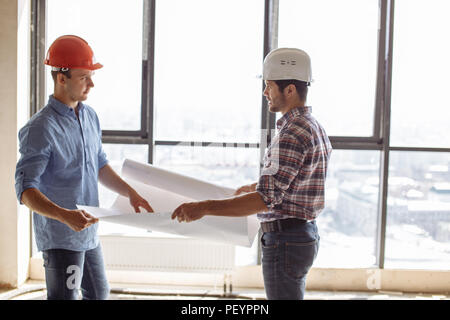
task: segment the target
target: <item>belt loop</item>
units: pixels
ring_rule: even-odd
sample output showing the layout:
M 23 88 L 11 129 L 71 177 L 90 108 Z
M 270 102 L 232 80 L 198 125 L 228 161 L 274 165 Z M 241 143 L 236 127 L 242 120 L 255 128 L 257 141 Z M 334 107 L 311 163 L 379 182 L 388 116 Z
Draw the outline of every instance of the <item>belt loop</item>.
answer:
M 276 220 L 276 222 L 278 226 L 278 230 L 279 232 L 284 231 L 282 229 L 281 220 L 277 219 L 279 220 Z

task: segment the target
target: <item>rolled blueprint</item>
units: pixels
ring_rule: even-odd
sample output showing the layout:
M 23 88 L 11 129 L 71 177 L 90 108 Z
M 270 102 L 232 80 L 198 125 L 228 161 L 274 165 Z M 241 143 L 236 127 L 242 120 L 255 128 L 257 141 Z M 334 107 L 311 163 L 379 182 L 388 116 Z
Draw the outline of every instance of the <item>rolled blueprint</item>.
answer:
M 110 209 L 84 206 L 79 205 L 78 208 L 83 209 L 104 221 L 155 231 L 162 232 L 223 243 L 233 244 L 242 246 L 251 247 L 259 227 L 259 223 L 255 215 L 244 217 L 228 217 L 206 216 L 201 219 L 187 223 L 180 223 L 176 220 L 170 219 L 173 212 L 181 203 L 211 199 L 221 199 L 233 196 L 234 190 L 176 173 L 150 165 L 126 159 L 122 167 L 122 177 L 143 197 L 150 203 L 156 213 L 135 213 L 127 198 L 119 195 Z

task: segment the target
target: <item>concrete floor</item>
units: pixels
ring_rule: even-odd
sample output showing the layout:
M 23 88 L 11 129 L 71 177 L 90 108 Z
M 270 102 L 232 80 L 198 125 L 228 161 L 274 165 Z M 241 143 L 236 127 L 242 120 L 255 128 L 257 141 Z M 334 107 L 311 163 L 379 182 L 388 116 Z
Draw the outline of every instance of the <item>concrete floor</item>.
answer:
M 204 287 L 163 286 L 157 285 L 116 284 L 112 283 L 110 299 L 113 300 L 219 300 L 223 299 L 232 300 L 264 300 L 266 297 L 263 289 L 239 288 L 233 289 L 232 295 L 224 295 L 222 288 Z M 450 300 L 450 295 L 413 293 L 389 292 L 380 292 L 320 291 L 306 291 L 305 296 L 305 300 Z M 40 281 L 29 280 L 18 289 L 10 290 L 0 290 L 0 300 L 46 300 L 45 282 Z

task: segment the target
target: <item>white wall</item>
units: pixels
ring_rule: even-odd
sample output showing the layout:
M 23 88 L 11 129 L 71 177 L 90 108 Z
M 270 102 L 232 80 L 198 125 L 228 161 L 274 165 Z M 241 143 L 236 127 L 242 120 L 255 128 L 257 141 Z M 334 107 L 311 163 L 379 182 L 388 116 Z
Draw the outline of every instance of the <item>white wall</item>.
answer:
M 17 128 L 19 129 L 25 125 L 29 118 L 30 110 L 30 62 L 30 44 L 31 0 L 18 0 L 18 44 L 17 89 Z M 31 248 L 31 244 L 30 240 L 31 236 L 30 232 L 31 224 L 30 211 L 25 205 L 19 206 L 18 217 L 18 223 L 17 227 L 18 233 L 18 284 L 21 284 L 27 280 L 29 275 L 29 265 Z M 17 150 L 17 160 L 19 155 Z
M 23 206 L 19 209 L 15 194 L 14 183 L 15 166 L 18 159 L 18 148 L 17 143 L 18 121 L 23 125 L 28 115 L 29 77 L 29 31 L 30 0 L 0 0 L 0 68 L 1 72 L 0 83 L 0 132 L 1 142 L 0 171 L 0 286 L 7 287 L 16 287 L 25 281 L 28 277 L 28 270 L 30 250 L 30 225 L 29 212 Z

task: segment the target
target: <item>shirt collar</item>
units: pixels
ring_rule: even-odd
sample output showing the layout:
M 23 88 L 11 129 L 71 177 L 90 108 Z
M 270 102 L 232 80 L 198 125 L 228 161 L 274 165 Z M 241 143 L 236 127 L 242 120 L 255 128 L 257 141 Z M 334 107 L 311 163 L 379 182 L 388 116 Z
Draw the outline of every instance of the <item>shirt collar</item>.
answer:
M 49 96 L 49 105 L 59 114 L 65 116 L 74 116 L 76 117 L 74 110 L 67 105 L 56 99 L 53 94 Z M 79 102 L 77 107 L 80 114 L 84 108 L 84 107 L 83 103 Z
M 280 130 L 285 124 L 291 120 L 304 114 L 311 113 L 312 108 L 310 107 L 312 106 L 304 106 L 300 107 L 297 107 L 292 109 L 283 115 L 277 122 L 277 128 Z

